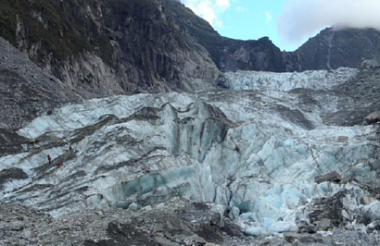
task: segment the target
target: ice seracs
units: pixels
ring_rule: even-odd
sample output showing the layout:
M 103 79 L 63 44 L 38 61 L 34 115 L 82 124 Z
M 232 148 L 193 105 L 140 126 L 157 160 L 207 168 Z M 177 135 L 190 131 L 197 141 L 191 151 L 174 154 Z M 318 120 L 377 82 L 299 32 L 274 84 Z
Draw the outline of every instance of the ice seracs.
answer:
M 254 91 L 215 90 L 191 94 L 170 93 L 154 95 L 145 94 L 89 100 L 81 104 L 68 105 L 36 120 L 18 132 L 22 136 L 39 141 L 26 152 L 15 155 L 0 157 L 1 168 L 20 167 L 28 176 L 28 180 L 7 182 L 0 192 L 0 198 L 5 201 L 18 201 L 33 207 L 37 207 L 56 216 L 89 207 L 135 209 L 179 197 L 223 205 L 244 232 L 251 235 L 257 235 L 299 231 L 297 224 L 300 220 L 312 223 L 310 216 L 319 199 L 342 193 L 345 203 L 336 209 L 340 214 L 345 213 L 341 223 L 352 224 L 360 214 L 377 220 L 371 213 L 380 207 L 374 203 L 370 206 L 363 203 L 365 197 L 372 197 L 371 191 L 365 188 L 377 182 L 377 173 L 380 169 L 379 160 L 379 143 L 367 139 L 375 130 L 373 126 L 360 126 L 346 127 L 325 125 L 320 114 L 336 108 L 326 106 L 330 101 L 319 102 L 326 108 L 309 111 L 299 108 L 301 96 L 285 92 L 296 84 L 304 88 L 329 88 L 327 80 L 318 86 L 310 82 L 324 76 L 329 77 L 328 72 L 314 73 L 294 82 L 284 75 L 259 75 L 267 79 L 266 90 Z M 315 177 L 337 171 L 345 180 L 356 180 L 348 183 L 315 182 Z M 338 84 L 350 77 L 344 71 L 356 72 L 349 69 L 341 69 L 334 72 L 339 79 L 332 83 Z M 47 163 L 47 154 L 53 157 L 52 164 Z M 56 168 L 56 162 L 64 162 L 63 168 Z M 324 215 L 313 215 L 315 219 L 322 220 Z M 277 89 L 278 96 L 272 96 L 276 91 L 266 91 L 270 89 Z M 280 81 L 290 81 L 288 85 L 281 85 Z
M 270 72 L 248 71 L 242 71 L 225 73 L 223 78 L 220 83 L 225 87 L 235 90 L 261 90 L 268 91 L 272 90 L 281 91 L 288 91 L 299 88 L 319 90 L 325 90 L 344 83 L 348 81 L 357 75 L 359 71 L 358 69 L 350 68 L 340 68 L 335 70 L 322 70 L 299 72 L 292 72 L 280 73 Z

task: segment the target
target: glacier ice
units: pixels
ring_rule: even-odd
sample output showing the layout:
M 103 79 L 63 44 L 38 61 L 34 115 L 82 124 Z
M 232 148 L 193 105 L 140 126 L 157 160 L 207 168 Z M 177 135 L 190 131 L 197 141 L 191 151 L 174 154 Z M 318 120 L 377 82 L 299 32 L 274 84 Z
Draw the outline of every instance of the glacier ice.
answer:
M 359 73 L 359 69 L 342 67 L 335 70 L 319 70 L 299 72 L 293 72 L 279 73 L 271 72 L 249 71 L 245 71 L 229 72 L 224 74 L 223 86 L 235 90 L 260 90 L 269 91 L 273 90 L 280 91 L 288 91 L 299 88 L 319 90 L 331 89 L 333 87 L 344 83 L 355 77 Z
M 55 109 L 52 114 L 39 117 L 18 132 L 21 136 L 40 140 L 27 152 L 15 155 L 0 157 L 1 169 L 12 166 L 22 168 L 29 176 L 28 180 L 7 183 L 0 193 L 0 199 L 5 201 L 16 200 L 59 216 L 71 211 L 91 207 L 105 208 L 114 207 L 127 209 L 131 206 L 147 206 L 179 196 L 193 200 L 222 204 L 226 210 L 232 210 L 237 224 L 248 234 L 255 235 L 297 231 L 297 220 L 308 220 L 308 206 L 314 198 L 332 196 L 343 190 L 352 190 L 352 197 L 346 197 L 348 210 L 371 214 L 378 210 L 377 202 L 365 207 L 359 198 L 369 196 L 367 190 L 359 186 L 352 187 L 348 184 L 315 183 L 314 178 L 318 175 L 336 171 L 358 182 L 376 182 L 379 166 L 379 144 L 365 138 L 374 132 L 373 126 L 342 127 L 325 125 L 321 119 L 321 112 L 332 111 L 335 107 L 322 106 L 309 112 L 299 108 L 300 98 L 287 92 L 296 85 L 309 88 L 316 88 L 315 81 L 326 78 L 317 89 L 325 89 L 334 84 L 342 83 L 356 72 L 351 69 L 339 69 L 331 76 L 328 71 L 301 75 L 259 75 L 267 81 L 260 87 L 249 84 L 249 88 L 269 89 L 254 91 L 215 90 L 189 94 L 175 92 L 153 95 L 145 94 L 96 99 Z M 49 153 L 54 158 L 52 166 L 48 164 L 46 157 Z M 58 168 L 53 164 L 62 160 L 65 166 Z M 231 87 L 238 90 L 244 88 L 240 83 Z M 251 79 L 249 71 L 245 76 Z M 297 81 L 290 79 L 299 76 Z M 329 85 L 330 78 L 335 82 Z

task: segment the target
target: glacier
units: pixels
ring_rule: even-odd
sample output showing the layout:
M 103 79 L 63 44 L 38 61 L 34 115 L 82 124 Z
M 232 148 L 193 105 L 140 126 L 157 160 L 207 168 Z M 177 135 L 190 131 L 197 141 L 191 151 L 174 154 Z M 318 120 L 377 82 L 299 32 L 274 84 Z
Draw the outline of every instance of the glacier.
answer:
M 336 86 L 344 83 L 355 77 L 358 73 L 360 69 L 342 67 L 335 70 L 312 70 L 301 72 L 287 72 L 281 73 L 254 71 L 246 71 L 228 72 L 224 74 L 221 84 L 224 87 L 230 88 L 234 90 L 263 90 L 267 91 L 271 90 L 282 91 L 289 91 L 298 88 L 323 90 L 324 89 L 330 89 Z
M 301 220 L 312 224 L 314 209 L 319 200 L 343 194 L 344 203 L 340 212 L 346 224 L 353 227 L 361 223 L 358 218 L 363 217 L 370 218 L 371 222 L 380 219 L 373 215 L 380 209 L 380 203 L 373 195 L 368 186 L 379 185 L 378 176 L 380 169 L 380 144 L 372 138 L 378 129 L 374 125 L 339 126 L 326 124 L 323 116 L 337 111 L 341 107 L 338 96 L 332 96 L 325 91 L 348 81 L 358 72 L 354 69 L 341 68 L 335 71 L 320 71 L 306 72 L 301 75 L 246 72 L 227 74 L 230 90 L 221 89 L 189 93 L 142 94 L 89 100 L 79 104 L 66 105 L 36 119 L 18 131 L 19 135 L 31 140 L 22 153 L 0 157 L 1 169 L 20 168 L 27 174 L 28 179 L 8 181 L 0 191 L 0 200 L 5 201 L 17 201 L 31 207 L 38 208 L 57 217 L 71 212 L 89 208 L 112 208 L 135 209 L 170 200 L 175 197 L 223 205 L 226 211 L 232 211 L 234 220 L 246 234 L 255 236 L 298 231 Z M 317 176 L 334 172 L 340 173 L 345 182 L 314 182 Z M 291 92 L 301 88 L 315 91 L 310 103 L 304 101 L 304 95 Z M 52 164 L 47 163 L 47 155 L 53 156 Z M 64 164 L 60 169 L 55 165 L 60 162 Z

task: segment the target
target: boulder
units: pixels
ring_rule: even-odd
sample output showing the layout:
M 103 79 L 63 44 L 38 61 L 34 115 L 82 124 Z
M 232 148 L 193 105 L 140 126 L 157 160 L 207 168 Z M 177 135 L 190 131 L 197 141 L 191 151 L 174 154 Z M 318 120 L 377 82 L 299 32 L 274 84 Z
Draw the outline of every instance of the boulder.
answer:
M 345 136 L 339 136 L 338 138 L 338 142 L 347 142 L 349 139 L 349 137 Z
M 324 175 L 316 176 L 315 178 L 315 182 L 319 184 L 323 182 L 331 182 L 340 183 L 342 179 L 341 175 L 338 173 L 334 171 Z
M 361 68 L 368 69 L 376 68 L 379 67 L 379 63 L 375 60 L 364 60 L 361 65 Z
M 364 122 L 369 125 L 374 124 L 378 122 L 380 122 L 380 111 L 378 111 L 371 113 L 371 114 L 364 118 Z
M 317 231 L 328 231 L 331 227 L 331 220 L 329 219 L 323 218 L 322 220 L 317 222 Z
M 380 229 L 380 221 L 378 220 L 376 221 L 374 221 L 368 225 L 367 226 L 367 233 L 373 233 L 375 231 L 379 231 Z
M 323 243 L 323 240 L 322 235 L 318 234 L 312 235 L 308 235 L 293 233 L 287 233 L 283 235 L 286 242 L 291 243 L 298 241 L 302 243 Z
M 162 224 L 156 224 L 154 227 L 154 232 L 156 233 L 163 232 L 164 229 Z
M 10 229 L 13 231 L 22 231 L 24 228 L 24 223 L 21 221 L 13 221 L 10 225 Z
M 302 220 L 297 222 L 298 232 L 301 233 L 310 233 L 308 234 L 316 233 L 317 230 L 316 230 L 315 226 L 310 224 L 306 221 L 304 220 Z

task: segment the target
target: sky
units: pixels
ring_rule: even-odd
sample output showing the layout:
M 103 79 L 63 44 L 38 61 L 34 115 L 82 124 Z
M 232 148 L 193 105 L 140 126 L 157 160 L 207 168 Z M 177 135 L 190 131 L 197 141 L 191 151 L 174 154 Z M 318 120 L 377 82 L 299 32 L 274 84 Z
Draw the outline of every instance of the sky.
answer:
M 223 36 L 244 40 L 255 40 L 265 36 L 269 37 L 281 50 L 292 51 L 296 49 L 309 39 L 317 34 L 326 27 L 343 28 L 347 27 L 362 28 L 375 28 L 380 30 L 380 0 L 181 0 L 186 6 L 190 8 L 198 15 L 206 20 Z

